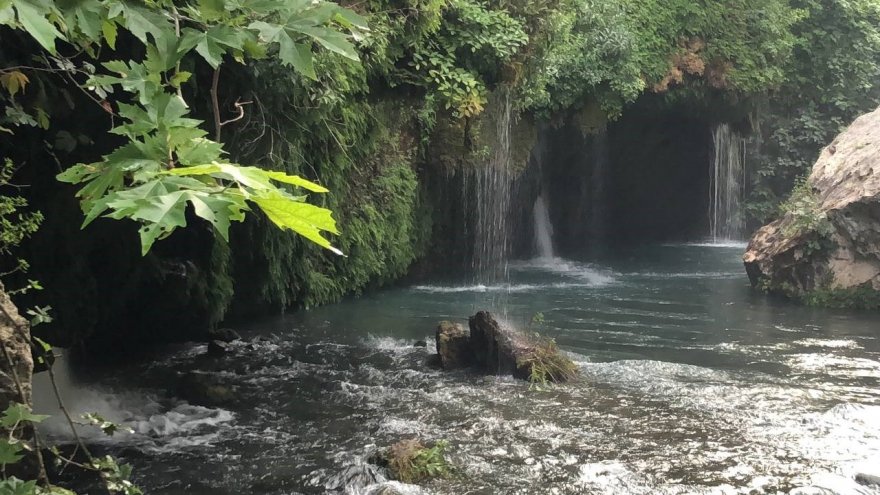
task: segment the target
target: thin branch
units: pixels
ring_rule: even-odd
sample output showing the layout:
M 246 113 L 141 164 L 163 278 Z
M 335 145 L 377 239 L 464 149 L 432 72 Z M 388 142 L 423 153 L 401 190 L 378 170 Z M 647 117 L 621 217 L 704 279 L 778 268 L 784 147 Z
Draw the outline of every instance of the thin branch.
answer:
M 234 105 L 238 111 L 238 115 L 231 119 L 221 122 L 220 125 L 221 127 L 227 124 L 238 121 L 245 117 L 245 113 L 244 106 L 254 103 L 252 101 L 240 102 L 238 98 L 234 104 Z
M 215 126 L 215 133 L 214 140 L 220 143 L 222 123 L 220 119 L 220 112 L 218 100 L 218 87 L 219 83 L 220 67 L 218 66 L 214 71 L 212 84 L 210 92 Z

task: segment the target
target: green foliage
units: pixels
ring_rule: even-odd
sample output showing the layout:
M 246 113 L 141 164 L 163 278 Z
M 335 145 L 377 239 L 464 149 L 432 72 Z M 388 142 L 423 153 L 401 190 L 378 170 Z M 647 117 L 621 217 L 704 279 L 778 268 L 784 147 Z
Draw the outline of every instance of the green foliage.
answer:
M 757 166 L 749 204 L 749 215 L 764 223 L 777 213 L 777 205 L 786 197 L 798 178 L 808 174 L 821 149 L 858 116 L 877 107 L 880 102 L 880 6 L 874 0 L 793 0 L 792 4 L 804 13 L 791 28 L 796 38 L 791 63 L 786 66 L 785 81 L 780 88 L 759 102 L 762 146 L 759 154 L 748 160 Z
M 12 255 L 14 249 L 20 245 L 22 241 L 37 231 L 43 220 L 41 212 L 32 212 L 26 211 L 28 204 L 26 199 L 14 193 L 6 196 L 4 189 L 14 190 L 15 186 L 10 182 L 15 171 L 12 161 L 7 158 L 0 165 L 0 255 L 5 256 Z M 0 271 L 0 277 L 9 275 L 15 272 L 26 272 L 30 266 L 24 259 L 16 258 L 14 266 L 5 271 Z M 37 282 L 31 280 L 27 288 L 39 288 Z M 25 289 L 11 290 L 12 293 L 20 292 Z
M 429 38 L 415 47 L 406 80 L 426 88 L 446 110 L 451 110 L 457 118 L 472 117 L 481 113 L 485 106 L 488 92 L 486 80 L 496 76 L 499 68 L 510 61 L 529 40 L 523 21 L 513 16 L 504 8 L 473 0 L 453 0 L 446 11 L 440 29 Z
M 76 495 L 66 489 L 47 484 L 38 484 L 37 480 L 25 481 L 6 475 L 6 465 L 21 463 L 25 452 L 32 452 L 36 447 L 24 439 L 22 433 L 33 428 L 37 424 L 45 420 L 49 416 L 34 414 L 29 406 L 14 402 L 0 416 L 0 431 L 10 433 L 4 438 L 0 439 L 0 495 Z M 59 461 L 71 463 L 98 473 L 109 493 L 120 493 L 126 495 L 142 495 L 142 491 L 130 481 L 131 469 L 130 465 L 120 464 L 111 456 L 93 457 L 86 451 L 90 461 L 85 465 L 62 457 L 57 448 L 53 447 L 46 450 L 58 456 Z M 83 417 L 91 424 L 99 428 L 109 436 L 119 430 L 119 426 L 107 421 L 96 414 L 88 414 Z
M 313 43 L 353 61 L 359 58 L 349 38 L 360 38 L 367 25 L 361 17 L 331 2 L 271 1 L 248 5 L 222 1 L 182 8 L 165 2 L 144 4 L 91 0 L 70 5 L 47 2 L 15 1 L 1 7 L 0 23 L 27 32 L 52 54 L 60 40 L 81 47 L 88 57 L 79 63 L 89 76 L 83 88 L 102 100 L 120 89 L 137 104 L 118 101 L 116 113 L 108 101 L 101 102 L 106 110 L 119 116 L 123 122 L 110 131 L 125 138 L 127 142 L 98 162 L 76 165 L 58 176 L 61 181 L 83 185 L 78 194 L 86 216 L 84 226 L 101 215 L 116 219 L 126 218 L 139 222 L 143 254 L 157 241 L 185 226 L 188 206 L 199 217 L 210 222 L 217 234 L 226 240 L 230 222 L 241 221 L 252 204 L 260 209 L 279 227 L 292 230 L 326 248 L 333 249 L 321 232 L 337 233 L 330 211 L 304 203 L 305 198 L 275 184 L 282 183 L 316 192 L 327 190 L 296 176 L 238 165 L 225 159 L 220 139 L 219 109 L 215 109 L 215 140 L 208 139 L 201 121 L 188 117 L 189 111 L 181 86 L 192 77 L 180 64 L 193 51 L 216 70 L 226 56 L 239 61 L 264 58 L 270 50 L 276 50 L 281 63 L 310 78 L 317 79 L 312 53 Z M 101 63 L 102 72 L 97 71 L 96 53 L 105 45 L 114 48 L 120 27 L 126 30 L 144 46 L 144 56 L 126 61 L 112 60 Z M 4 72 L 3 85 L 13 99 L 28 79 L 17 71 Z M 56 59 L 61 71 L 76 72 L 77 64 L 71 59 Z
M 391 446 L 386 453 L 389 468 L 395 478 L 405 483 L 418 483 L 429 479 L 448 476 L 451 472 L 451 468 L 445 458 L 445 450 L 448 445 L 445 441 L 437 441 L 432 447 L 426 447 L 418 440 L 414 438 L 403 440 Z
M 792 191 L 790 197 L 780 205 L 780 210 L 783 215 L 788 215 L 791 220 L 786 226 L 784 233 L 787 237 L 794 237 L 814 233 L 821 238 L 829 238 L 833 232 L 833 227 L 825 214 L 821 212 L 819 199 L 806 179 L 801 179 Z

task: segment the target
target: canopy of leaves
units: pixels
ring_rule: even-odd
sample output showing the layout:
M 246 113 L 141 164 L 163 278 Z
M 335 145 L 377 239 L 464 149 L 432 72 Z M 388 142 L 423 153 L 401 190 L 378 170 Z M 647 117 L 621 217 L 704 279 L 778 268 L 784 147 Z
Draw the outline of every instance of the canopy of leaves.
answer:
M 249 2 L 214 0 L 179 7 L 172 2 L 141 3 L 130 1 L 85 0 L 68 4 L 41 0 L 4 0 L 0 5 L 0 24 L 25 31 L 50 54 L 56 55 L 61 46 L 78 46 L 85 55 L 76 60 L 59 56 L 46 70 L 88 75 L 82 86 L 109 112 L 122 121 L 109 132 L 125 138 L 125 143 L 99 161 L 75 165 L 58 176 L 61 181 L 83 185 L 78 193 L 85 215 L 84 227 L 100 216 L 139 222 L 142 250 L 145 254 L 154 243 L 186 225 L 186 211 L 190 206 L 195 215 L 210 222 L 219 236 L 227 240 L 230 222 L 243 220 L 252 205 L 265 212 L 280 228 L 292 230 L 336 253 L 322 232 L 339 233 L 329 210 L 304 203 L 305 196 L 292 194 L 284 185 L 325 193 L 326 189 L 299 177 L 238 165 L 227 160 L 218 139 L 223 122 L 215 122 L 215 140 L 208 138 L 200 120 L 190 118 L 182 87 L 192 74 L 181 69 L 181 63 L 195 53 L 216 71 L 225 60 L 261 59 L 274 50 L 282 63 L 308 78 L 317 79 L 312 55 L 314 44 L 355 62 L 359 58 L 351 40 L 359 39 L 368 26 L 360 16 L 331 2 L 305 0 Z M 0 82 L 11 100 L 6 117 L 13 126 L 46 120 L 39 112 L 34 120 L 14 100 L 30 81 L 20 70 L 0 70 Z M 106 48 L 114 49 L 121 29 L 144 45 L 142 58 L 101 61 L 98 54 Z M 9 119 L 9 108 L 22 114 L 18 119 Z

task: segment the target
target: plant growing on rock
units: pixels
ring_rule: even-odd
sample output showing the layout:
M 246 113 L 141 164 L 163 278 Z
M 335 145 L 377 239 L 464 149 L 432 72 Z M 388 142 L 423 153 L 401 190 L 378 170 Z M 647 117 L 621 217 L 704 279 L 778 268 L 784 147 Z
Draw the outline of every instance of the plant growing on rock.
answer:
M 528 369 L 528 379 L 530 383 L 530 388 L 540 389 L 551 383 L 567 382 L 577 378 L 579 371 L 577 365 L 559 349 L 555 339 L 543 337 L 536 333 L 532 336 L 526 352 L 517 357 L 517 367 Z
M 416 483 L 433 478 L 443 477 L 450 474 L 451 468 L 446 459 L 444 453 L 447 446 L 447 442 L 440 440 L 430 447 L 426 446 L 416 438 L 402 440 L 394 444 L 386 451 L 385 456 L 389 469 L 397 480 L 407 483 Z

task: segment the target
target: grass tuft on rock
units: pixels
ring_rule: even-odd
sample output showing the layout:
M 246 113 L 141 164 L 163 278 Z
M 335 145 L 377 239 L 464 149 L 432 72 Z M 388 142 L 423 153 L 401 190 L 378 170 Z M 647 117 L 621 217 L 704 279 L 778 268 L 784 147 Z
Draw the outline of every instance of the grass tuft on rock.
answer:
M 416 438 L 402 440 L 391 446 L 385 453 L 389 469 L 394 478 L 405 483 L 418 483 L 430 479 L 448 476 L 452 470 L 446 460 L 444 453 L 448 443 L 444 441 L 438 441 L 431 447 L 426 446 Z
M 579 371 L 577 365 L 560 350 L 555 340 L 551 338 L 542 337 L 537 334 L 531 337 L 528 345 L 522 347 L 526 350 L 517 357 L 517 367 L 526 370 L 528 374 L 528 379 L 532 386 L 539 388 L 552 383 L 568 382 L 578 377 Z

